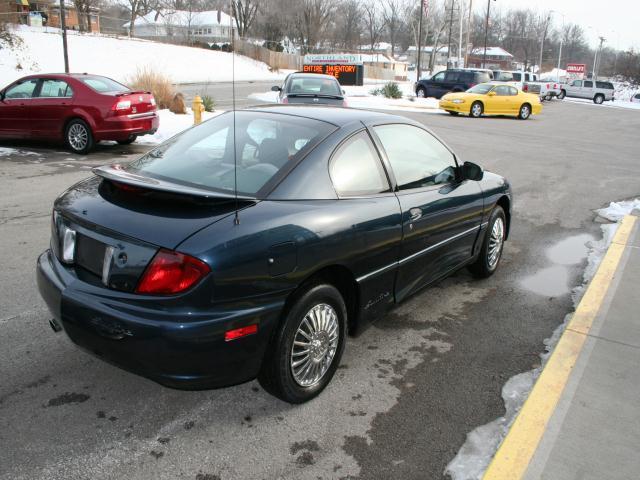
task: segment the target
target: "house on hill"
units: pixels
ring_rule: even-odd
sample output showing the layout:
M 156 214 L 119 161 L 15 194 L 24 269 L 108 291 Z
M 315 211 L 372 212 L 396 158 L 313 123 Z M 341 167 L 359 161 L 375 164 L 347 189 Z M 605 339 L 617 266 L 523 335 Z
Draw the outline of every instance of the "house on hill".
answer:
M 61 24 L 60 15 L 60 2 L 55 0 L 0 0 L 0 18 L 7 23 L 21 24 L 39 27 L 48 26 L 59 28 Z M 100 32 L 100 9 L 93 6 L 88 8 L 88 12 L 78 12 L 75 4 L 69 0 L 65 0 L 64 4 L 65 20 L 66 27 L 71 30 L 84 30 L 94 32 Z
M 487 47 L 486 52 L 486 60 L 484 68 L 508 70 L 512 69 L 514 60 L 513 55 L 500 47 Z M 483 67 L 484 47 L 473 49 L 469 55 L 467 65 L 469 67 L 481 68 Z
M 162 10 L 160 11 L 152 11 L 146 15 L 136 18 L 134 25 L 134 36 L 154 40 L 180 42 L 185 41 L 189 42 L 198 41 L 210 43 L 215 42 L 229 42 L 232 34 L 237 37 L 235 21 L 231 16 L 219 10 L 195 12 L 176 10 Z M 131 23 L 125 23 L 124 28 L 129 29 Z

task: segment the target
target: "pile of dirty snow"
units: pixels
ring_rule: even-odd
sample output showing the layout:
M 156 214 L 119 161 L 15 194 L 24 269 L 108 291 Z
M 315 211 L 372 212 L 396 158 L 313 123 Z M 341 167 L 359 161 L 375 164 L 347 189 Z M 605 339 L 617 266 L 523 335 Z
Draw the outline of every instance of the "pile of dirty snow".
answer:
M 159 144 L 179 133 L 193 126 L 193 114 L 191 109 L 188 109 L 187 114 L 176 114 L 166 109 L 157 111 L 160 119 L 159 127 L 155 134 L 142 136 L 137 139 L 136 143 L 141 144 Z M 212 112 L 203 112 L 202 120 L 205 121 L 218 115 L 225 112 L 223 110 Z

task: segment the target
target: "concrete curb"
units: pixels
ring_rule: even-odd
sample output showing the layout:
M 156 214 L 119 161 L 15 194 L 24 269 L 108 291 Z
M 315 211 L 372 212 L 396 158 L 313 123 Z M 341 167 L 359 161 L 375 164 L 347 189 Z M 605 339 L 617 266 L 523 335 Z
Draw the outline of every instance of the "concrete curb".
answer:
M 610 288 L 611 283 L 619 269 L 620 262 L 638 217 L 627 215 L 623 219 L 596 273 L 590 283 L 572 318 L 519 413 L 483 476 L 483 480 L 515 480 L 523 477 L 536 450 L 562 394 L 594 321 Z

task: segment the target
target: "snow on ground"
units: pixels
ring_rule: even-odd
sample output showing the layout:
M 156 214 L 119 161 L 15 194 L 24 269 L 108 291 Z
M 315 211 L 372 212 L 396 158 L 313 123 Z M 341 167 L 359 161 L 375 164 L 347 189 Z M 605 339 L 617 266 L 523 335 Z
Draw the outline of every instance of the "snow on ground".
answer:
M 453 480 L 480 480 L 482 476 L 529 394 L 570 319 L 572 314 L 568 314 L 549 338 L 544 341 L 545 352 L 541 354 L 541 366 L 530 371 L 521 373 L 510 378 L 503 387 L 502 396 L 505 403 L 505 415 L 487 424 L 476 428 L 468 434 L 465 442 L 454 459 L 446 467 L 445 474 L 449 474 Z M 596 270 L 605 254 L 623 216 L 635 210 L 640 210 L 640 198 L 631 201 L 613 202 L 607 207 L 596 211 L 599 217 L 616 223 L 602 224 L 603 239 L 596 241 L 587 241 L 587 266 L 583 274 L 583 284 L 573 290 L 573 302 L 576 307 L 581 299 L 587 284 L 595 274 Z
M 386 98 L 381 95 L 373 95 L 373 91 L 384 86 L 386 82 L 382 82 L 371 79 L 366 81 L 364 86 L 343 86 L 348 107 L 368 109 L 399 110 L 432 113 L 443 113 L 439 108 L 439 100 L 432 98 L 416 98 L 413 89 L 413 82 L 396 82 L 404 97 L 400 99 L 394 99 Z M 269 91 L 268 92 L 252 93 L 249 98 L 258 102 L 267 103 L 275 103 L 277 100 L 278 92 Z
M 617 98 L 613 101 L 606 101 L 600 105 L 595 104 L 592 100 L 588 99 L 576 98 L 571 98 L 567 97 L 561 101 L 564 101 L 572 103 L 577 103 L 587 105 L 591 105 L 596 107 L 620 108 L 625 109 L 640 110 L 640 103 L 631 102 L 627 99 L 626 101 Z
M 232 80 L 232 54 L 200 48 L 166 44 L 139 39 L 119 38 L 97 34 L 84 34 L 68 30 L 68 47 L 71 72 L 86 72 L 108 76 L 120 81 L 127 81 L 139 68 L 149 67 L 169 77 L 173 83 L 190 82 L 219 82 Z M 62 41 L 59 29 L 48 27 L 36 27 L 18 26 L 12 31 L 19 40 L 12 45 L 0 40 L 0 84 L 5 85 L 25 75 L 43 72 L 64 72 Z M 265 63 L 235 54 L 235 80 L 276 80 L 284 76 L 270 71 Z
M 160 124 L 158 129 L 155 134 L 142 136 L 137 139 L 135 143 L 142 144 L 159 144 L 179 133 L 193 126 L 193 114 L 190 108 L 186 114 L 181 115 L 173 113 L 167 109 L 157 111 L 160 118 Z M 225 112 L 222 110 L 212 112 L 203 112 L 203 116 L 202 120 L 205 121 L 218 115 Z
M 40 156 L 39 153 L 26 150 L 12 148 L 6 147 L 0 147 L 0 157 L 15 156 Z

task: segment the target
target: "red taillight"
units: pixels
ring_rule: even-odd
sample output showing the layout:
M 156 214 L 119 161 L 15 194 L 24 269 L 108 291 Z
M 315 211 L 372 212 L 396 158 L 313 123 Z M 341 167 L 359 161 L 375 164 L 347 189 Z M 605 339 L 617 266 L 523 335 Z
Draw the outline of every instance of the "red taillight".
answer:
M 118 98 L 114 104 L 111 109 L 115 115 L 126 115 L 132 113 L 132 104 L 131 100 L 123 98 Z
M 476 83 L 471 83 L 469 88 L 471 88 L 477 85 Z
M 209 266 L 202 261 L 188 255 L 164 249 L 160 249 L 156 254 L 146 269 L 140 281 L 136 290 L 137 293 L 153 294 L 174 294 L 182 292 L 188 289 L 194 285 L 210 272 Z
M 529 91 L 528 90 L 528 85 L 526 84 L 524 85 L 523 86 L 522 91 L 525 92 Z
M 283 105 L 284 104 L 288 104 L 288 97 L 284 97 L 282 100 Z
M 235 329 L 225 332 L 225 341 L 230 341 L 249 335 L 257 333 L 258 329 L 258 325 L 256 324 L 251 325 Z

